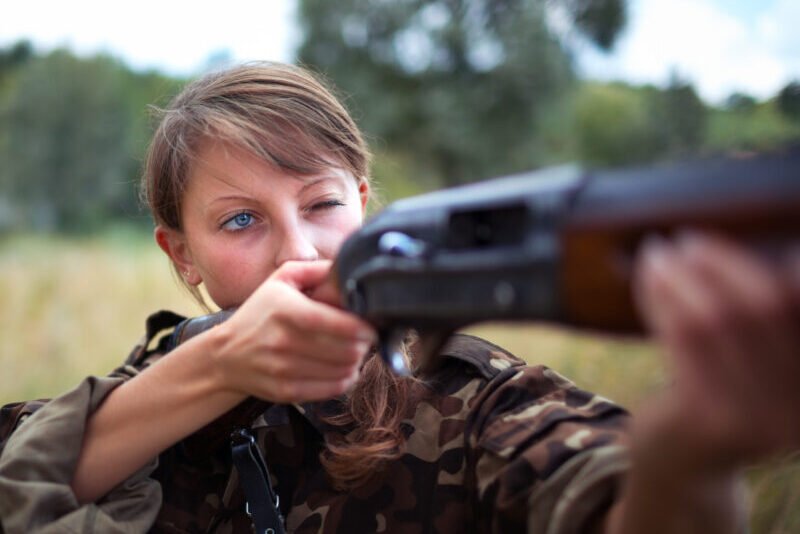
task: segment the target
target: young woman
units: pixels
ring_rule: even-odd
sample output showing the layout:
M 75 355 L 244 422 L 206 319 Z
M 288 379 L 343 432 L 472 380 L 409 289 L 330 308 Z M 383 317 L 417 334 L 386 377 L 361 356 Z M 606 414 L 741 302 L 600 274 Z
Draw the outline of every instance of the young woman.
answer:
M 457 336 L 442 350 L 442 366 L 428 374 L 405 379 L 392 375 L 372 353 L 374 333 L 367 324 L 339 308 L 337 291 L 327 282 L 332 260 L 344 238 L 361 224 L 369 194 L 368 151 L 349 114 L 322 83 L 301 68 L 275 64 L 252 64 L 212 74 L 190 84 L 164 113 L 148 154 L 143 190 L 156 220 L 155 237 L 185 284 L 196 292 L 201 283 L 217 307 L 236 310 L 228 320 L 165 353 L 163 343 L 152 346 L 161 328 L 181 320 L 165 313 L 150 318 L 146 340 L 110 378 L 89 378 L 76 389 L 42 407 L 15 431 L 0 455 L 0 520 L 6 532 L 95 528 L 99 531 L 250 532 L 245 500 L 226 442 L 205 439 L 202 429 L 251 396 L 268 401 L 247 422 L 271 472 L 288 532 L 333 532 L 733 532 L 745 524 L 737 480 L 743 465 L 800 446 L 800 290 L 800 263 L 771 268 L 723 239 L 688 233 L 674 242 L 649 242 L 638 261 L 636 284 L 641 308 L 673 368 L 674 384 L 629 421 L 625 411 L 605 399 L 586 393 L 546 368 L 530 367 L 498 347 L 471 336 Z M 414 346 L 406 350 L 413 366 Z

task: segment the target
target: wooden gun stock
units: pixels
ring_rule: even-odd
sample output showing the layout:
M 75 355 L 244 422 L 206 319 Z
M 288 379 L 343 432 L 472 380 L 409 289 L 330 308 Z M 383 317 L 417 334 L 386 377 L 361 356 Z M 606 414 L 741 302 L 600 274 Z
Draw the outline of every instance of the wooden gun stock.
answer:
M 800 158 L 796 152 L 737 160 L 733 159 L 712 161 L 701 165 L 687 164 L 651 171 L 652 176 L 633 181 L 622 173 L 609 173 L 589 182 L 577 197 L 561 228 L 561 303 L 563 323 L 611 332 L 641 333 L 642 325 L 633 302 L 630 283 L 634 256 L 641 240 L 652 234 L 669 235 L 684 229 L 700 229 L 723 234 L 770 256 L 779 255 L 791 244 L 800 245 Z

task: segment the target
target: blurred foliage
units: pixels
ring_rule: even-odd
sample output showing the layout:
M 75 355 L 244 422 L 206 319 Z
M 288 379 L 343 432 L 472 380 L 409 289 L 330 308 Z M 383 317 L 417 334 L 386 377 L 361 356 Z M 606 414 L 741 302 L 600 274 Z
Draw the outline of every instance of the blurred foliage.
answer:
M 536 128 L 542 114 L 573 81 L 568 56 L 548 25 L 548 11 L 554 11 L 553 3 L 536 0 L 406 0 L 391 2 L 376 0 L 345 0 L 333 3 L 322 0 L 303 0 L 300 4 L 300 20 L 306 37 L 299 50 L 300 60 L 326 73 L 352 100 L 362 127 L 394 149 L 414 156 L 417 164 L 429 167 L 448 185 L 530 168 L 540 162 L 539 154 L 544 151 Z M 558 2 L 559 12 L 578 29 L 608 47 L 624 22 L 624 3 L 620 0 Z
M 578 91 L 575 116 L 575 135 L 577 139 L 577 157 L 584 163 L 596 166 L 618 166 L 667 158 L 677 158 L 693 152 L 703 145 L 709 112 L 690 84 L 674 74 L 669 84 L 664 90 L 649 86 L 639 88 L 617 83 L 613 84 L 584 83 Z
M 369 213 L 375 213 L 392 200 L 416 195 L 431 189 L 437 189 L 441 185 L 438 181 L 438 177 L 429 173 L 425 168 L 417 165 L 414 160 L 397 151 L 380 150 L 375 155 L 372 167 L 372 201 L 368 208 Z
M 620 0 L 562 0 L 562 4 L 571 15 L 575 25 L 583 31 L 593 41 L 602 48 L 607 50 L 611 48 L 620 29 L 626 24 L 626 12 L 624 2 Z
M 620 84 L 607 85 L 597 84 L 586 84 L 578 93 L 575 109 L 575 119 L 577 150 L 580 159 L 591 164 L 608 165 L 616 165 L 624 163 L 646 161 L 652 158 L 659 152 L 663 130 L 653 128 L 654 118 L 649 105 L 653 99 L 654 90 L 639 90 Z
M 752 111 L 756 106 L 758 102 L 753 96 L 739 92 L 734 92 L 725 100 L 725 108 L 729 110 L 742 113 L 746 113 Z
M 662 146 L 665 154 L 680 155 L 692 152 L 694 148 L 700 146 L 704 138 L 707 118 L 707 110 L 689 81 L 680 77 L 677 73 L 673 73 L 667 87 L 656 96 L 653 107 L 658 123 L 653 125 L 653 129 L 657 129 L 657 124 L 661 123 L 661 130 L 665 138 Z
M 375 154 L 373 170 L 378 201 L 371 209 L 397 198 L 453 184 L 568 162 L 578 162 L 594 167 L 610 167 L 684 158 L 699 153 L 763 150 L 800 140 L 800 81 L 787 84 L 774 98 L 763 101 L 737 91 L 718 107 L 700 101 L 691 81 L 675 73 L 660 87 L 576 80 L 567 44 L 576 36 L 607 49 L 626 22 L 625 0 L 340 0 L 301 0 L 298 13 L 304 36 L 297 53 L 304 64 L 330 77 L 365 132 Z M 78 57 L 67 50 L 38 53 L 27 40 L 0 49 L 0 232 L 40 230 L 82 232 L 103 228 L 111 220 L 147 226 L 149 219 L 138 208 L 135 192 L 145 148 L 152 130 L 147 106 L 162 106 L 186 81 L 155 72 L 137 72 L 111 56 Z M 227 61 L 223 50 L 216 60 Z
M 777 97 L 778 105 L 780 111 L 793 120 L 800 121 L 800 81 L 792 81 L 785 86 L 779 93 Z
M 751 109 L 737 110 L 711 109 L 706 136 L 703 145 L 708 151 L 763 151 L 772 149 L 779 146 L 795 143 L 800 139 L 800 121 L 793 121 L 781 112 L 776 99 L 772 99 L 765 102 L 758 103 Z
M 3 84 L 0 94 L 0 226 L 20 230 L 45 230 L 78 231 L 98 228 L 110 219 L 147 220 L 139 215 L 135 190 L 143 152 L 150 132 L 146 105 L 163 100 L 163 92 L 174 92 L 179 82 L 155 73 L 135 73 L 115 59 L 105 56 L 79 58 L 65 50 L 56 50 L 45 55 L 29 57 L 16 51 L 19 45 L 0 57 L 17 57 L 17 61 L 0 61 Z
M 103 56 L 84 62 L 63 51 L 57 51 L 23 68 L 16 81 L 17 87 L 7 104 L 4 122 L 12 133 L 4 147 L 6 164 L 3 168 L 4 182 L 13 197 L 32 207 L 25 222 L 39 228 L 82 226 L 108 218 L 113 207 L 128 208 L 133 196 L 131 190 L 125 186 L 130 174 L 128 159 L 129 131 L 123 96 L 123 68 Z M 38 176 L 39 180 L 11 180 L 10 176 Z
M 0 50 L 0 81 L 5 75 L 10 73 L 33 57 L 34 54 L 32 44 L 26 40 L 22 40 L 5 49 Z

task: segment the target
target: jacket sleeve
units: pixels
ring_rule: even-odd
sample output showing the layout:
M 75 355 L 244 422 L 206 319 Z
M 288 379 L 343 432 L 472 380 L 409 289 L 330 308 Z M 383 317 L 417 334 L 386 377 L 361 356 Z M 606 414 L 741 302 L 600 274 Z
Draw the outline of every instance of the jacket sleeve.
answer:
M 120 377 L 99 378 L 90 376 L 72 390 L 44 405 L 20 425 L 10 437 L 0 457 L 0 514 L 3 530 L 9 534 L 32 532 L 145 532 L 154 520 L 161 504 L 161 486 L 147 476 L 157 467 L 155 460 L 114 489 L 100 501 L 80 506 L 71 488 L 71 482 L 81 448 L 87 418 L 110 392 L 125 380 Z
M 581 390 L 551 370 L 541 366 L 531 367 L 510 367 L 495 377 L 481 394 L 470 440 L 473 450 L 480 531 L 493 532 L 527 532 L 539 534 L 575 534 L 589 532 L 613 502 L 621 478 L 628 468 L 626 437 L 627 412 L 606 399 Z
M 123 365 L 106 377 L 88 377 L 70 391 L 50 401 L 33 401 L 9 405 L 3 408 L 3 420 L 8 427 L 0 429 L 7 439 L 0 444 L 0 533 L 57 532 L 146 532 L 153 523 L 161 505 L 161 487 L 150 475 L 158 465 L 156 458 L 96 502 L 80 505 L 70 487 L 83 442 L 87 420 L 112 390 L 163 356 L 169 336 L 162 337 L 154 350 L 148 349 L 158 334 L 184 319 L 170 312 L 159 312 L 148 318 L 145 335 L 132 351 Z

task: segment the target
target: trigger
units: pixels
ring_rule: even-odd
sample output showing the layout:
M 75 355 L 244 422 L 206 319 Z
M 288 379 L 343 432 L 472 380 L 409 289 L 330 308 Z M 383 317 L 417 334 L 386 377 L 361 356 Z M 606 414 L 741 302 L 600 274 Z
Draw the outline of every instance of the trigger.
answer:
M 406 330 L 401 328 L 397 328 L 386 331 L 379 332 L 379 352 L 381 357 L 387 366 L 396 374 L 402 376 L 408 376 L 410 372 L 406 364 L 402 351 L 402 345 L 406 334 Z

